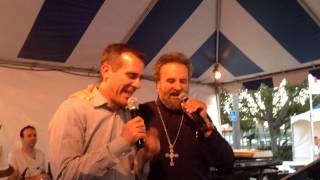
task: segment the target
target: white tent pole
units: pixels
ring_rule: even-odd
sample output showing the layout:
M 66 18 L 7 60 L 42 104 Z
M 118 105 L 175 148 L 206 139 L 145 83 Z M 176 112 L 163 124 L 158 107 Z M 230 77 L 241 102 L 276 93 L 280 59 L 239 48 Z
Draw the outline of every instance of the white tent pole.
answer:
M 314 118 L 313 113 L 313 107 L 312 98 L 312 94 L 310 90 L 310 86 L 309 89 L 309 96 L 310 112 L 310 117 L 311 131 L 312 147 L 312 160 L 315 160 L 315 155 L 314 157 L 315 152 L 314 145 L 314 125 L 313 121 L 314 123 L 313 118 L 314 120 L 313 116 Z
M 291 118 L 290 119 L 291 123 L 290 121 L 291 127 L 291 133 L 292 143 L 292 148 L 291 146 L 292 150 L 293 155 L 292 153 L 293 160 L 294 162 L 296 158 L 295 145 L 294 136 L 295 138 L 294 134 L 295 136 L 294 132 L 295 134 L 294 130 Z
M 215 90 L 216 102 L 217 106 L 215 107 L 217 107 L 217 111 L 218 123 L 219 127 L 218 131 L 222 134 L 221 124 L 222 124 L 221 120 L 220 107 L 220 98 L 219 94 L 220 94 L 218 90 Z

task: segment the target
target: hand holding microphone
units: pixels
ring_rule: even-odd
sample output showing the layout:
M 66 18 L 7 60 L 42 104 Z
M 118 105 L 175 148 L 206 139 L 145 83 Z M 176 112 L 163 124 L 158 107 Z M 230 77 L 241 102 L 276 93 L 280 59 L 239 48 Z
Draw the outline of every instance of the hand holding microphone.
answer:
M 133 124 L 138 126 L 135 126 L 136 130 L 141 134 L 142 132 L 145 136 L 145 127 L 144 122 L 142 118 L 138 117 L 139 103 L 136 97 L 131 97 L 128 99 L 128 103 L 127 107 L 130 113 L 130 115 L 134 122 L 127 122 L 131 124 L 135 122 L 137 123 Z M 137 148 L 141 148 L 144 147 L 144 140 L 143 138 L 139 138 L 136 142 L 136 146 Z M 141 122 L 142 120 L 142 124 Z
M 200 101 L 189 99 L 187 94 L 185 92 L 181 92 L 183 93 L 180 93 L 179 97 L 181 104 L 182 109 L 193 119 L 196 125 L 202 133 L 206 133 L 207 132 L 213 128 L 211 124 L 210 125 L 210 121 L 207 116 L 206 109 L 206 105 Z

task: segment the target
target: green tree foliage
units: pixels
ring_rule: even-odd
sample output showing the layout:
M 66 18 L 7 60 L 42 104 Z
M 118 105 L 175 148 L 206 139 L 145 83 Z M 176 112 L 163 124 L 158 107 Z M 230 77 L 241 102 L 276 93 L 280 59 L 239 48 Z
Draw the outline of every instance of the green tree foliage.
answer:
M 219 96 L 220 102 L 220 109 L 221 123 L 224 124 L 230 124 L 231 126 L 231 123 L 228 117 L 228 110 L 231 109 L 231 105 L 230 101 L 231 97 L 230 93 L 227 93 L 229 92 L 223 89 L 220 94 Z
M 269 132 L 271 141 L 271 149 L 274 155 L 277 156 L 279 151 L 279 146 L 283 145 L 280 140 L 281 135 L 280 132 L 280 127 L 285 124 L 285 129 L 284 133 L 286 134 L 287 130 L 290 126 L 290 116 L 297 112 L 300 113 L 299 110 L 302 106 L 298 98 L 302 90 L 306 88 L 306 83 L 295 86 L 286 84 L 279 88 L 271 88 L 267 86 L 262 85 L 258 91 L 246 91 L 253 103 L 248 103 L 245 99 L 241 102 L 244 102 L 243 109 L 240 110 L 246 112 L 242 115 L 246 118 L 253 118 L 258 122 L 262 124 L 267 123 L 269 128 Z M 282 143 L 286 143 L 286 141 L 282 141 Z
M 307 81 L 305 81 L 299 85 L 294 85 L 284 84 L 278 88 L 273 88 L 263 85 L 257 91 L 250 91 L 245 89 L 240 92 L 240 103 L 239 108 L 240 124 L 242 132 L 248 132 L 249 136 L 251 131 L 252 133 L 256 127 L 256 123 L 263 124 L 268 124 L 271 143 L 271 150 L 276 157 L 280 156 L 286 159 L 290 157 L 287 152 L 288 149 L 287 140 L 280 140 L 282 136 L 287 136 L 287 130 L 290 129 L 290 117 L 307 111 L 310 109 L 307 88 Z M 232 106 L 231 103 L 231 96 L 225 91 L 223 91 L 220 96 L 220 102 L 222 122 L 231 124 L 228 118 L 228 110 L 230 111 Z M 320 104 L 320 96 L 313 96 L 313 104 Z M 280 132 L 280 127 L 284 125 L 284 130 Z

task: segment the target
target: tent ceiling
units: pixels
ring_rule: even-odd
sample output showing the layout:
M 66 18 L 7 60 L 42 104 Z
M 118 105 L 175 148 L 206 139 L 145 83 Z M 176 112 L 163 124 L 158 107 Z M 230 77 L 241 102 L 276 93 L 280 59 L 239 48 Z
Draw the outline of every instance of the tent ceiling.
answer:
M 100 54 L 107 44 L 117 42 L 125 42 L 142 50 L 146 55 L 148 61 L 145 71 L 145 76 L 150 76 L 153 63 L 162 54 L 169 51 L 181 51 L 191 58 L 194 67 L 193 80 L 202 83 L 212 83 L 211 73 L 215 59 L 216 23 L 215 0 L 135 0 L 101 0 L 79 1 L 7 0 L 0 2 L 0 59 L 9 62 L 23 62 L 92 69 L 98 69 Z M 320 63 L 320 30 L 319 26 L 320 12 L 320 1 L 310 0 L 280 0 L 251 1 L 247 0 L 224 0 L 221 5 L 221 20 L 219 50 L 219 61 L 222 73 L 222 82 L 232 82 L 250 77 L 302 68 Z

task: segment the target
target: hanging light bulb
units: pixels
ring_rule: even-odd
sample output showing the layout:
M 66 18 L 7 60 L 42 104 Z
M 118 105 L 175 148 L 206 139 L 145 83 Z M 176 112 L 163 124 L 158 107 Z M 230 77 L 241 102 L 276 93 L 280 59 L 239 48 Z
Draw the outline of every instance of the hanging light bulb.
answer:
M 220 71 L 219 70 L 219 65 L 217 62 L 214 66 L 213 71 L 214 80 L 219 80 L 221 77 L 222 76 Z
M 215 78 L 215 79 L 219 80 L 221 78 L 221 74 L 220 71 L 217 70 L 217 72 L 216 70 L 214 74 Z

